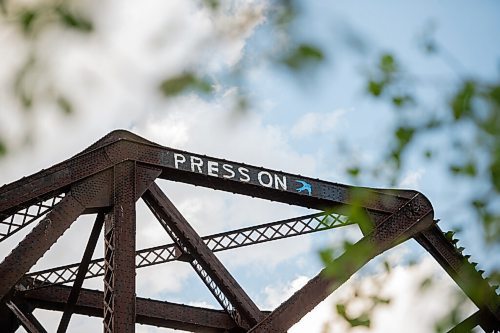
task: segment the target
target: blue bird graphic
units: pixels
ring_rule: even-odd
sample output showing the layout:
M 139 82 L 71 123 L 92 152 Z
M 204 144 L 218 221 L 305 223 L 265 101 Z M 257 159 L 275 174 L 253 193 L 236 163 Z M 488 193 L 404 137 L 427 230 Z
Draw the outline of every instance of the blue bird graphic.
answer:
M 305 191 L 307 191 L 309 196 L 311 196 L 312 192 L 312 185 L 305 181 L 301 180 L 294 180 L 298 183 L 302 184 L 302 186 L 296 189 L 299 193 Z

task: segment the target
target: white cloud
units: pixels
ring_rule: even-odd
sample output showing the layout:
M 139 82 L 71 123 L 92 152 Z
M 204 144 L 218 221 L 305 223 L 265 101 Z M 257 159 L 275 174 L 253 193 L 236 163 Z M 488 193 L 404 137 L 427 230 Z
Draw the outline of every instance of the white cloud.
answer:
M 342 109 L 338 109 L 333 111 L 325 113 L 313 112 L 306 113 L 300 117 L 298 121 L 295 123 L 291 129 L 291 133 L 294 137 L 299 138 L 307 137 L 313 135 L 318 135 L 331 133 L 339 124 L 340 121 L 347 111 L 348 110 Z
M 408 171 L 405 175 L 401 180 L 399 184 L 399 186 L 406 188 L 415 189 L 419 189 L 420 187 L 420 182 L 422 178 L 426 171 L 422 168 L 420 168 L 412 171 Z

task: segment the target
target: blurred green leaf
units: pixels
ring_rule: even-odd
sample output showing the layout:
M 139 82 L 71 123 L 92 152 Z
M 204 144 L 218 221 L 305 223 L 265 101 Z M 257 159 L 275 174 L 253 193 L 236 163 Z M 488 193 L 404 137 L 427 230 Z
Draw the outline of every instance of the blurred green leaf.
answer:
M 321 249 L 319 253 L 321 261 L 326 265 L 330 264 L 333 260 L 333 250 L 328 248 L 324 249 Z
M 429 120 L 424 124 L 425 129 L 429 130 L 433 129 L 437 129 L 443 126 L 443 122 L 435 118 L 433 118 Z
M 59 107 L 63 112 L 66 115 L 72 114 L 74 110 L 73 107 L 73 106 L 70 101 L 66 98 L 62 96 L 58 98 L 57 99 L 57 104 Z
M 452 98 L 450 105 L 455 120 L 460 120 L 462 117 L 471 115 L 472 109 L 472 101 L 474 96 L 476 92 L 476 83 L 472 81 L 465 81 L 457 92 Z
M 472 177 L 477 175 L 477 169 L 475 163 L 471 162 L 469 162 L 463 165 L 451 165 L 450 167 L 450 171 L 454 174 L 460 174 L 470 176 Z
M 317 47 L 310 44 L 300 44 L 281 60 L 281 62 L 293 70 L 299 70 L 307 66 L 317 64 L 324 60 L 324 55 L 322 51 Z
M 500 106 L 500 85 L 495 85 L 491 87 L 490 88 L 488 94 L 492 101 L 498 106 Z
M 471 203 L 475 209 L 482 209 L 486 207 L 486 204 L 484 200 L 478 199 L 476 199 L 471 202 Z
M 220 5 L 220 1 L 218 0 L 203 0 L 204 4 L 209 8 L 212 10 L 216 10 L 219 9 Z
M 397 71 L 398 67 L 393 56 L 390 54 L 383 54 L 380 59 L 379 66 L 379 67 L 383 72 L 387 74 L 391 74 Z
M 5 143 L 0 138 L 0 157 L 4 156 L 7 152 L 7 147 Z
M 357 177 L 360 173 L 360 168 L 358 167 L 351 167 L 346 170 L 349 175 L 353 177 Z
M 396 129 L 395 135 L 396 137 L 400 146 L 403 147 L 407 145 L 413 138 L 415 133 L 415 128 L 411 127 L 400 127 Z
M 23 32 L 27 34 L 31 33 L 33 28 L 34 22 L 38 15 L 38 11 L 30 9 L 26 9 L 21 12 L 19 21 L 21 25 Z
M 187 90 L 192 90 L 197 91 L 203 93 L 210 93 L 213 89 L 211 84 L 206 80 L 201 79 L 196 76 L 192 73 L 186 73 L 172 78 L 170 78 L 164 81 L 160 84 L 160 90 L 167 96 L 174 96 L 186 91 Z
M 487 212 L 483 214 L 483 221 L 485 229 L 487 242 L 497 242 L 500 238 L 500 214 L 496 213 Z
M 384 261 L 384 264 L 383 262 L 385 272 L 390 273 L 392 270 L 390 263 L 388 261 Z
M 500 193 L 500 147 L 497 147 L 497 150 L 492 157 L 492 160 L 489 167 L 490 175 L 492 183 L 496 191 Z
M 380 96 L 384 90 L 385 84 L 383 81 L 378 82 L 374 80 L 370 80 L 368 83 L 368 85 L 367 89 L 370 94 L 376 97 Z
M 70 28 L 78 30 L 82 32 L 88 33 L 93 31 L 93 26 L 92 22 L 88 19 L 73 12 L 69 10 L 66 6 L 61 5 L 56 8 L 56 13 L 58 14 L 61 21 L 64 25 Z
M 32 108 L 34 98 L 32 89 L 30 87 L 30 82 L 29 78 L 35 67 L 36 61 L 35 56 L 30 56 L 20 69 L 19 69 L 15 75 L 14 81 L 13 83 L 14 93 L 17 97 L 21 103 L 25 110 Z
M 425 291 L 429 289 L 429 287 L 431 287 L 434 281 L 433 280 L 432 275 L 431 277 L 427 277 L 421 281 L 420 285 L 419 286 L 419 290 L 421 291 Z
M 397 95 L 392 97 L 392 103 L 397 107 L 403 107 L 413 102 L 413 97 L 412 97 L 408 95 Z
M 280 1 L 280 5 L 276 6 L 277 12 L 277 13 L 274 20 L 276 26 L 279 28 L 283 29 L 287 27 L 295 18 L 297 14 L 297 10 L 295 5 L 293 1 L 286 0 L 284 1 Z
M 359 326 L 370 327 L 371 323 L 370 319 L 367 314 L 363 314 L 360 316 L 356 318 L 351 318 L 347 313 L 346 305 L 341 303 L 337 304 L 336 303 L 336 307 L 337 313 L 349 323 L 351 327 L 357 327 Z

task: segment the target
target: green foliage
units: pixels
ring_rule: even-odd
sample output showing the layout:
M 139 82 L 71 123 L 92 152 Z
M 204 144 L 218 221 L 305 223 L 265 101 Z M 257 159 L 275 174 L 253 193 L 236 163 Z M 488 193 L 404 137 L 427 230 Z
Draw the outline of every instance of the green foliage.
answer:
M 394 140 L 386 155 L 391 163 L 393 178 L 390 183 L 396 184 L 400 172 L 406 165 L 405 155 L 407 151 L 422 150 L 422 155 L 435 161 L 440 149 L 447 149 L 446 153 L 440 156 L 458 156 L 459 158 L 438 161 L 447 164 L 451 175 L 488 185 L 488 189 L 482 191 L 470 200 L 477 200 L 484 203 L 481 208 L 471 203 L 483 225 L 485 233 L 485 239 L 490 242 L 500 242 L 499 212 L 493 208 L 500 198 L 500 82 L 492 83 L 478 77 L 465 76 L 449 84 L 454 87 L 450 93 L 443 92 L 442 104 L 426 112 L 429 107 L 420 101 L 410 92 L 415 91 L 423 85 L 433 85 L 422 78 L 409 72 L 392 54 L 384 53 L 379 56 L 366 80 L 366 90 L 368 95 L 394 107 L 395 110 L 419 109 L 421 115 L 416 122 L 415 111 L 397 113 L 398 123 L 393 132 Z M 420 138 L 436 132 L 450 133 L 449 138 L 450 147 L 421 148 L 412 144 Z M 431 50 L 433 55 L 440 57 L 442 50 L 432 38 L 426 35 L 427 51 Z M 445 109 L 446 112 L 436 112 L 435 109 Z M 467 135 L 461 135 L 466 127 Z M 454 70 L 458 67 L 455 63 Z M 447 54 L 446 59 L 451 57 Z M 477 161 L 488 161 L 483 163 Z
M 471 81 L 465 81 L 459 89 L 452 98 L 450 103 L 450 107 L 452 111 L 455 120 L 459 120 L 466 116 L 470 116 L 472 112 L 473 108 L 472 101 L 476 92 L 475 82 Z
M 43 3 L 39 3 L 35 2 L 29 5 L 15 3 L 9 6 L 4 6 L 3 15 L 9 20 L 18 26 L 27 38 L 34 38 L 44 32 L 46 28 L 58 23 L 65 28 L 73 29 L 83 33 L 89 33 L 94 31 L 94 27 L 92 21 L 88 18 L 80 11 L 70 6 L 69 2 L 50 1 Z
M 351 167 L 346 169 L 347 174 L 348 174 L 352 177 L 354 178 L 359 176 L 360 172 L 360 168 L 358 167 Z
M 220 7 L 220 1 L 218 0 L 203 0 L 203 3 L 209 8 L 214 11 L 219 9 Z
M 204 79 L 199 78 L 193 73 L 185 73 L 178 76 L 173 77 L 165 80 L 161 83 L 159 88 L 164 95 L 170 97 L 180 94 L 186 91 L 194 91 L 202 93 L 209 93 L 213 90 L 212 86 L 210 82 Z
M 62 96 L 61 95 L 58 99 L 57 97 L 57 104 L 61 110 L 65 115 L 69 115 L 73 113 L 74 112 L 74 108 L 72 104 L 66 97 Z
M 380 81 L 370 80 L 368 83 L 367 89 L 369 93 L 375 97 L 376 97 L 380 96 L 383 92 L 385 84 L 385 82 L 384 81 Z
M 3 155 L 7 154 L 7 147 L 5 143 L 4 143 L 2 139 L 0 139 L 0 157 L 5 156 Z
M 379 65 L 380 70 L 387 75 L 395 74 L 398 70 L 398 66 L 395 60 L 393 55 L 387 53 L 382 55 L 380 58 Z
M 34 23 L 36 18 L 38 14 L 38 11 L 30 9 L 26 9 L 21 12 L 19 20 L 23 31 L 26 35 L 32 33 Z
M 30 56 L 20 69 L 16 74 L 13 84 L 14 93 L 21 103 L 24 109 L 29 109 L 32 107 L 34 98 L 32 88 L 32 83 L 30 79 L 30 75 L 33 71 L 35 67 L 35 60 L 34 56 Z
M 453 174 L 457 175 L 458 174 L 463 174 L 471 177 L 476 176 L 477 172 L 476 166 L 475 163 L 471 161 L 463 165 L 450 165 L 450 170 Z
M 342 318 L 348 322 L 351 327 L 356 327 L 361 326 L 365 327 L 370 328 L 371 322 L 369 314 L 365 313 L 364 313 L 359 316 L 355 317 L 351 317 L 347 314 L 346 307 L 344 304 L 337 304 L 336 306 L 337 312 Z
M 392 104 L 398 108 L 402 108 L 413 102 L 414 102 L 414 100 L 412 96 L 408 95 L 394 95 L 392 98 Z
M 460 320 L 461 316 L 461 310 L 460 306 L 464 301 L 464 296 L 460 296 L 459 300 L 455 300 L 455 304 L 447 314 L 435 323 L 435 333 L 441 333 L 448 332 L 450 328 L 455 326 L 462 321 Z M 468 328 L 470 329 L 465 330 L 461 330 L 457 331 L 462 333 L 469 332 L 473 327 Z
M 303 69 L 312 65 L 317 65 L 323 61 L 325 57 L 321 49 L 313 45 L 309 44 L 300 44 L 291 50 L 281 61 L 285 65 L 292 70 L 297 71 Z
M 69 28 L 77 30 L 84 33 L 88 33 L 94 30 L 92 22 L 88 19 L 81 15 L 72 11 L 66 6 L 60 5 L 55 8 L 55 12 L 57 13 L 62 24 Z

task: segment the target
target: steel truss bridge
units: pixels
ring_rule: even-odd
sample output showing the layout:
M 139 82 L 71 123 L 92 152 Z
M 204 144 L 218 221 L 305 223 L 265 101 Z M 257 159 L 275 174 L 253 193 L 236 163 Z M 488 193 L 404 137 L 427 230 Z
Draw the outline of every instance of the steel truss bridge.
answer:
M 485 332 L 498 332 L 500 328 L 500 300 L 495 290 L 462 252 L 451 233 L 443 233 L 434 219 L 433 206 L 423 194 L 410 190 L 388 190 L 354 187 L 190 153 L 161 146 L 126 131 L 112 132 L 79 154 L 59 164 L 0 188 L 0 242 L 33 223 L 38 223 L 0 264 L 0 326 L 2 332 L 15 332 L 21 324 L 28 332 L 47 332 L 32 312 L 38 308 L 64 312 L 56 332 L 66 332 L 73 313 L 102 317 L 104 332 L 124 333 L 133 332 L 137 323 L 197 332 L 247 332 L 256 333 L 285 332 L 360 268 L 381 253 L 412 238 L 431 254 L 479 309 L 449 332 L 467 332 L 479 325 Z M 220 251 L 337 228 L 352 224 L 360 225 L 363 237 L 332 262 L 335 267 L 342 267 L 342 272 L 328 276 L 322 271 L 297 292 L 271 312 L 261 311 L 213 253 Z M 202 237 L 194 230 L 154 181 L 159 178 L 320 210 L 321 213 L 293 218 Z M 135 269 L 175 260 L 188 262 L 223 308 L 216 310 L 136 297 Z M 29 271 L 79 216 L 85 214 L 96 214 L 95 220 L 81 262 L 36 272 Z M 135 247 L 136 227 L 136 202 L 141 197 L 174 243 L 137 251 Z M 354 194 L 360 190 L 366 194 L 361 207 L 369 218 L 369 224 L 347 218 L 346 208 L 361 204 Z M 103 292 L 81 288 L 85 279 L 103 275 Z M 91 260 L 97 241 L 103 233 L 105 247 L 104 258 Z

